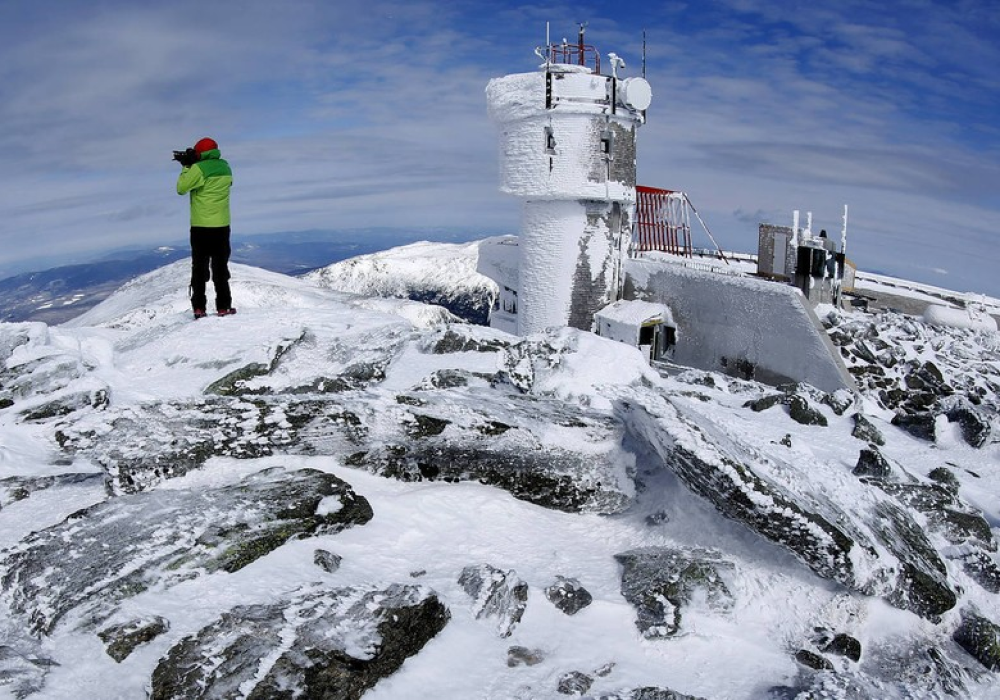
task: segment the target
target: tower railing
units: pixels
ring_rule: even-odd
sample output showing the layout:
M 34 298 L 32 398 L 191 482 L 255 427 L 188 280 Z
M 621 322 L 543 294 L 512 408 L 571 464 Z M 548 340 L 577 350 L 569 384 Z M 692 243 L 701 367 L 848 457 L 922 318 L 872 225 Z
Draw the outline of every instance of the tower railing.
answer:
M 590 67 L 596 75 L 601 73 L 601 63 L 599 51 L 593 45 L 581 44 L 572 44 L 564 42 L 550 44 L 548 54 L 550 62 L 555 63 L 575 65 Z
M 659 251 L 692 258 L 692 245 L 690 219 L 690 209 L 686 195 L 682 192 L 643 186 L 636 186 L 637 195 L 634 245 L 636 252 Z

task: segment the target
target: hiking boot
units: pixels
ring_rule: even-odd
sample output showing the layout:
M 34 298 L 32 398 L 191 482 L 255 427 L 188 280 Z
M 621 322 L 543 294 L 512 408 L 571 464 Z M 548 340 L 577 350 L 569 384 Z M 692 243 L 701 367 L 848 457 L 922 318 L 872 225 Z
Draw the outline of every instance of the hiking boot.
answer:
M 227 308 L 225 309 L 218 309 L 217 314 L 219 317 L 225 316 L 237 314 L 237 310 L 234 308 Z
M 207 313 L 204 309 L 194 309 L 193 311 L 194 319 L 198 319 L 206 317 Z

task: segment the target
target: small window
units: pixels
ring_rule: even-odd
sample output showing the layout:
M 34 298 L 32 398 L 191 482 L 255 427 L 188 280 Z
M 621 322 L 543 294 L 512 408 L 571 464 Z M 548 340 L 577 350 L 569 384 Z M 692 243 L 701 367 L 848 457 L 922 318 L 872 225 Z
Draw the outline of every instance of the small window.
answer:
M 641 326 L 639 334 L 639 345 L 652 345 L 656 326 L 650 325 L 646 326 Z
M 504 312 L 515 314 L 517 313 L 517 292 L 505 286 L 500 296 L 501 300 L 501 304 Z
M 552 127 L 549 126 L 544 129 L 545 145 L 545 150 L 546 154 L 555 155 L 556 143 Z
M 611 160 L 613 154 L 612 153 L 614 139 L 613 134 L 610 130 L 605 130 L 602 135 L 600 146 L 602 155 Z

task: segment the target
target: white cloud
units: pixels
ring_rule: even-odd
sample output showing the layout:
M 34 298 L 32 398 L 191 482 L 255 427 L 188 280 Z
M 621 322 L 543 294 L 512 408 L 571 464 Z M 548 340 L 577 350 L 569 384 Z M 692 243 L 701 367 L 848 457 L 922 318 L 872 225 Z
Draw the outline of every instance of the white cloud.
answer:
M 974 3 L 844 1 L 836 5 L 718 0 L 695 3 L 567 3 L 545 6 L 474 3 L 297 0 L 280 6 L 260 1 L 205 3 L 183 0 L 154 7 L 130 3 L 70 4 L 57 15 L 20 1 L 0 6 L 0 144 L 6 163 L 0 174 L 0 264 L 61 246 L 83 249 L 108 243 L 175 240 L 186 233 L 186 206 L 172 191 L 176 169 L 168 153 L 208 134 L 216 138 L 235 168 L 236 230 L 248 232 L 353 226 L 459 226 L 514 230 L 519 206 L 497 192 L 496 133 L 486 114 L 483 92 L 489 77 L 534 69 L 548 20 L 553 38 L 575 40 L 576 21 L 588 21 L 587 41 L 626 58 L 631 76 L 641 69 L 642 29 L 647 29 L 647 74 L 655 92 L 648 123 L 640 132 L 639 172 L 645 184 L 686 189 L 719 238 L 752 251 L 757 235 L 747 211 L 787 217 L 792 209 L 812 209 L 838 229 L 842 205 L 849 202 L 859 238 L 856 252 L 884 268 L 899 260 L 916 270 L 947 266 L 1000 294 L 989 257 L 1000 217 L 994 182 L 1000 181 L 997 18 Z M 935 248 L 944 236 L 952 243 L 944 254 Z M 939 265 L 942 255 L 961 256 L 969 257 Z

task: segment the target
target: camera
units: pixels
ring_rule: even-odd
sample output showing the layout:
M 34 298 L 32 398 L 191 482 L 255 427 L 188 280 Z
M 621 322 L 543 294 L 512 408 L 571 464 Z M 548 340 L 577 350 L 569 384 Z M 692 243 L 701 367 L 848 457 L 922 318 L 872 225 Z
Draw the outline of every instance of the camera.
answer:
M 188 148 L 182 151 L 176 150 L 173 151 L 173 160 L 178 161 L 182 166 L 189 167 L 200 160 L 200 154 L 193 148 Z

